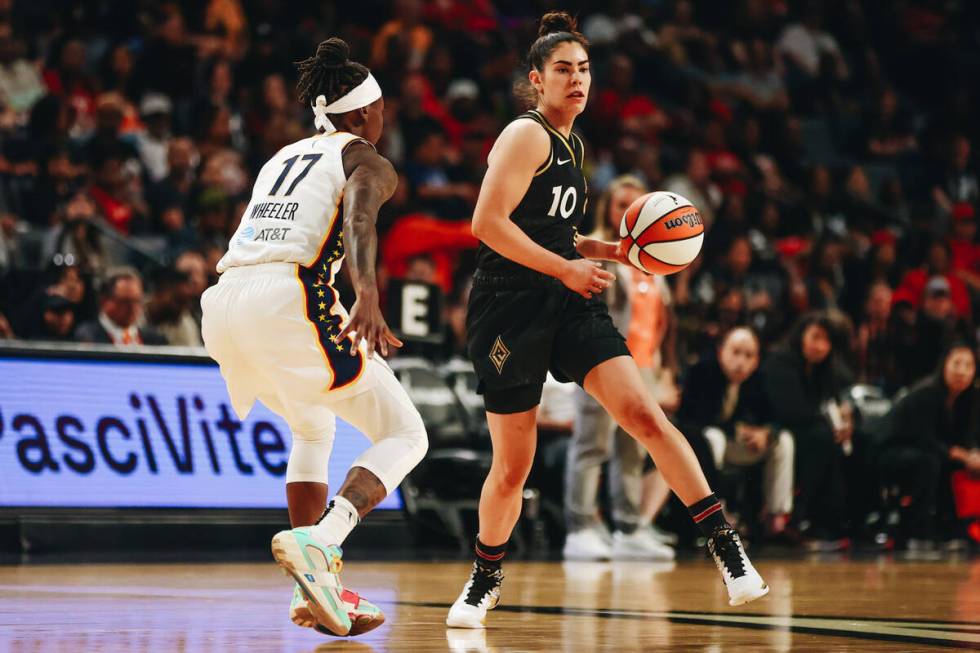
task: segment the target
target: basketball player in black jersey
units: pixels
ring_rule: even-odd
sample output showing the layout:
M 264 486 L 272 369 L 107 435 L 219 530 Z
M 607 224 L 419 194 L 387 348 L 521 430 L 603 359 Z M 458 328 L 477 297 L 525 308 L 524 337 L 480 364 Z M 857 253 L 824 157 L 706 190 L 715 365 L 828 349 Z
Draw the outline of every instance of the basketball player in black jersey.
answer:
M 479 378 L 493 444 L 493 461 L 481 494 L 475 564 L 471 575 L 446 619 L 450 627 L 483 628 L 487 611 L 497 604 L 502 579 L 501 562 L 520 511 L 523 486 L 533 461 L 536 444 L 536 411 L 548 370 L 560 381 L 575 381 L 599 401 L 618 423 L 648 450 L 671 487 L 685 503 L 703 531 L 734 606 L 765 596 L 769 589 L 749 561 L 734 529 L 727 523 L 689 445 L 649 395 L 621 334 L 616 330 L 599 295 L 614 279 L 592 259 L 625 261 L 616 244 L 574 236 L 585 211 L 587 187 L 582 170 L 583 141 L 571 131 L 575 119 L 585 108 L 591 81 L 586 39 L 575 30 L 575 21 L 565 12 L 553 12 L 542 17 L 539 36 L 529 50 L 529 79 L 537 106 L 508 124 L 493 147 L 473 218 L 473 233 L 482 241 L 467 314 L 468 351 Z

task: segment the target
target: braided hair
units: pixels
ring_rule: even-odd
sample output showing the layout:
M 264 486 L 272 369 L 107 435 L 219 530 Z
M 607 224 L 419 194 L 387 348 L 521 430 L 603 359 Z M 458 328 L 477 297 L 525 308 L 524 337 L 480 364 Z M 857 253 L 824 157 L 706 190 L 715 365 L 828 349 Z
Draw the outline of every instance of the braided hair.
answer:
M 329 105 L 363 82 L 369 76 L 369 70 L 362 64 L 349 60 L 349 45 L 343 40 L 334 36 L 320 43 L 314 56 L 295 63 L 299 72 L 297 87 L 299 99 L 309 107 L 322 94 Z

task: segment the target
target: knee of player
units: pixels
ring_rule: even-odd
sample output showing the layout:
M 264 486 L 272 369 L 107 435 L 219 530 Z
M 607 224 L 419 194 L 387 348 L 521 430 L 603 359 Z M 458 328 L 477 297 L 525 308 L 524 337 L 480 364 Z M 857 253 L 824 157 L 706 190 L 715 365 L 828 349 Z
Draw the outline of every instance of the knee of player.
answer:
M 654 408 L 649 401 L 641 397 L 636 397 L 628 400 L 624 410 L 624 424 L 633 435 L 642 442 L 646 442 L 663 439 L 666 435 L 669 425 L 665 416 Z
M 401 432 L 398 436 L 408 440 L 410 453 L 415 459 L 416 464 L 423 459 L 428 450 L 429 442 L 427 432 L 423 421 L 420 415 L 416 414 L 413 420 L 412 426 Z
M 492 473 L 497 485 L 503 489 L 509 491 L 514 491 L 523 488 L 529 474 L 533 460 L 533 455 L 527 458 L 521 457 L 517 457 L 506 460 L 494 461 Z

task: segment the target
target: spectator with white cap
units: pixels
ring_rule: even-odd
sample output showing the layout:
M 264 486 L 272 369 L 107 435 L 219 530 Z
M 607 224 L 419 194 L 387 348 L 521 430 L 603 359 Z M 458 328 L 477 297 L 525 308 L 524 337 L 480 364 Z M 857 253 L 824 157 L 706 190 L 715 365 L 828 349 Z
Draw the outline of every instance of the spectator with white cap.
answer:
M 140 115 L 146 127 L 145 131 L 137 136 L 137 147 L 141 161 L 151 182 L 159 182 L 167 176 L 169 170 L 168 163 L 168 151 L 172 136 L 170 131 L 172 110 L 172 102 L 167 96 L 159 93 L 149 93 L 142 98 L 140 105 Z

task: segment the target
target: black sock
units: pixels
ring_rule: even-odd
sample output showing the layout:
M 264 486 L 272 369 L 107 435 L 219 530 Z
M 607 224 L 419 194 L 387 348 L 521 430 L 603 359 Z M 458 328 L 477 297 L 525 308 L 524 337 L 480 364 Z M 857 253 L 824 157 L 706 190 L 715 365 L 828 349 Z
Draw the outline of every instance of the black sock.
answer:
M 713 492 L 712 494 L 687 507 L 692 518 L 705 536 L 710 537 L 715 530 L 719 528 L 729 526 L 725 519 L 721 504 L 719 500 Z
M 506 553 L 507 546 L 507 542 L 496 546 L 490 546 L 482 543 L 477 536 L 475 547 L 476 561 L 479 566 L 490 571 L 495 571 L 501 568 L 502 561 Z

